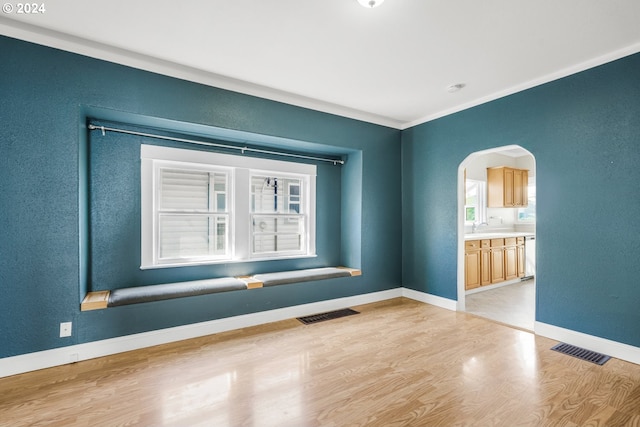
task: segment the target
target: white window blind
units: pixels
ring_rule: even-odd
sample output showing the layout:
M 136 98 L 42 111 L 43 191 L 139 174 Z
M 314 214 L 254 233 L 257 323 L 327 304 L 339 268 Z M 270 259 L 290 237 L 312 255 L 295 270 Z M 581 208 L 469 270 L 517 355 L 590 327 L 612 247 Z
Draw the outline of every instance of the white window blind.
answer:
M 159 171 L 159 182 L 158 197 L 159 201 L 158 220 L 159 260 L 168 260 L 221 257 L 227 257 L 228 226 L 228 214 L 226 210 L 226 204 L 228 174 L 221 172 L 211 172 L 205 171 L 162 168 Z

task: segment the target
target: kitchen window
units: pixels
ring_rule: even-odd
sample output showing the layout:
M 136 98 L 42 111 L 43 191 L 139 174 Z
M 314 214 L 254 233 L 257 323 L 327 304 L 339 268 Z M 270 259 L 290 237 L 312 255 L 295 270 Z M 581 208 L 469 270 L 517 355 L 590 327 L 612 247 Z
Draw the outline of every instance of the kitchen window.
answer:
M 486 183 L 483 181 L 468 179 L 465 182 L 466 191 L 465 198 L 465 225 L 471 225 L 474 223 L 481 223 L 486 222 L 486 204 L 485 200 L 486 190 Z
M 141 227 L 141 269 L 153 268 L 311 256 L 315 256 L 315 188 L 316 166 L 306 164 L 148 145 L 141 145 Z
M 517 221 L 520 222 L 531 223 L 535 223 L 536 219 L 536 183 L 535 176 L 528 176 L 528 185 L 527 189 L 528 195 L 528 203 L 527 207 L 523 208 L 518 208 L 517 213 Z

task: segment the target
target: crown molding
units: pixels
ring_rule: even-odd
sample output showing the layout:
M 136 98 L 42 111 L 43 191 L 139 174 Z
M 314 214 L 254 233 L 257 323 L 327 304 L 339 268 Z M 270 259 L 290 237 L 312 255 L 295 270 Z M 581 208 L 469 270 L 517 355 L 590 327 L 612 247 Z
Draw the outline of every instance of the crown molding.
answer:
M 538 86 L 614 61 L 640 52 L 640 42 L 628 46 L 571 66 L 512 87 L 508 88 L 451 108 L 411 121 L 402 124 L 399 129 L 403 130 L 459 112 L 483 104 Z
M 213 87 L 283 103 L 348 118 L 397 129 L 402 127 L 403 121 L 398 120 L 319 100 L 213 73 L 200 69 L 183 65 L 151 56 L 93 41 L 0 16 L 0 33 L 5 36 L 98 59 L 142 70 L 198 83 Z

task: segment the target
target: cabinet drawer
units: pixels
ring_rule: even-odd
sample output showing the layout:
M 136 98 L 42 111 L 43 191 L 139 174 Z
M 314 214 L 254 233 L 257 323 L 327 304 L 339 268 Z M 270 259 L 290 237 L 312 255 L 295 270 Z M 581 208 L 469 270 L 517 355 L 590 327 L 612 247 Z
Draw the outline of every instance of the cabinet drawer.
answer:
M 523 237 L 519 237 L 515 238 L 517 239 L 517 244 L 519 245 L 523 245 L 525 241 L 525 238 Z
M 490 242 L 491 247 L 495 247 L 504 246 L 504 240 L 506 239 L 500 238 L 498 239 L 491 239 Z
M 489 249 L 491 245 L 491 241 L 489 240 L 481 240 L 481 248 L 484 249 Z
M 480 248 L 480 241 L 478 240 L 471 240 L 465 242 L 465 250 L 479 250 Z
M 510 237 L 512 238 L 505 238 L 505 246 L 516 246 L 516 238 L 514 237 Z

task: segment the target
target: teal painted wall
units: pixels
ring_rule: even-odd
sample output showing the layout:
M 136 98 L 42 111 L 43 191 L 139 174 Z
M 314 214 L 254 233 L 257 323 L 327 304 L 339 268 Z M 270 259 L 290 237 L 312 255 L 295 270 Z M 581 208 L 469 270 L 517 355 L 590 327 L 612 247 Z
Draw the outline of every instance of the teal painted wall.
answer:
M 400 132 L 392 129 L 209 87 L 2 37 L 0 69 L 0 225 L 0 322 L 6 326 L 0 336 L 0 358 L 191 323 L 404 286 L 456 300 L 457 224 L 456 182 L 458 165 L 473 151 L 518 143 L 536 156 L 538 195 L 538 285 L 537 320 L 640 347 L 640 290 L 636 279 L 640 274 L 640 235 L 638 184 L 640 177 L 640 54 Z M 364 270 L 360 277 L 172 300 L 82 313 L 78 304 L 91 284 L 100 279 L 91 266 L 97 250 L 90 245 L 92 187 L 89 183 L 92 142 L 85 127 L 87 117 L 129 122 L 137 126 L 168 126 L 176 131 L 204 135 L 258 134 L 262 145 L 347 156 L 347 164 L 323 182 L 321 198 L 337 200 L 335 205 L 320 212 L 326 224 L 318 264 L 338 260 Z M 223 266 L 147 278 L 120 267 L 106 264 L 102 271 L 140 283 L 224 275 L 235 270 Z M 116 184 L 125 177 L 115 170 L 114 189 L 125 188 L 123 196 L 136 200 L 129 183 Z M 73 337 L 58 338 L 59 322 L 74 321 Z M 282 268 L 283 263 L 242 266 L 265 270 Z M 99 254 L 119 255 L 103 248 Z M 315 266 L 307 260 L 297 266 Z M 339 228 L 342 239 L 332 235 Z M 107 218 L 105 226 L 118 222 Z
M 403 222 L 403 286 L 451 299 L 457 299 L 457 173 L 459 164 L 472 152 L 516 143 L 529 151 L 536 157 L 537 201 L 537 290 L 536 319 L 541 322 L 640 347 L 640 262 L 640 184 L 640 54 L 632 56 L 409 129 L 402 134 Z
M 391 289 L 401 285 L 400 179 L 400 131 L 393 129 L 235 93 L 7 38 L 0 36 L 0 183 L 0 230 L 0 324 L 4 325 L 0 338 L 0 358 L 152 330 L 312 302 Z M 107 216 L 97 217 L 96 209 L 114 195 L 119 205 L 138 204 L 137 161 L 139 139 L 131 144 L 117 137 L 107 137 L 125 144 L 124 152 L 92 145 L 102 137 L 87 132 L 86 121 L 93 116 L 103 120 L 123 121 L 139 127 L 169 127 L 175 131 L 203 136 L 255 137 L 258 144 L 282 149 L 344 156 L 348 160 L 344 167 L 321 165 L 317 197 L 324 205 L 318 209 L 318 258 L 294 261 L 280 261 L 175 269 L 144 274 L 136 269 L 137 259 L 129 244 L 136 245 L 135 212 L 127 211 L 124 223 L 112 209 Z M 364 276 L 246 291 L 238 291 L 80 313 L 79 304 L 88 288 L 114 287 L 218 276 L 237 273 L 320 266 L 340 262 L 362 268 Z M 59 322 L 73 321 L 73 337 L 59 338 Z M 104 237 L 109 233 L 128 237 L 110 240 Z M 97 173 L 88 164 L 104 169 Z

